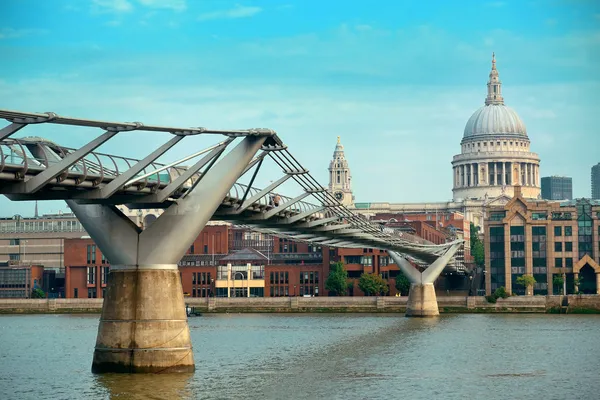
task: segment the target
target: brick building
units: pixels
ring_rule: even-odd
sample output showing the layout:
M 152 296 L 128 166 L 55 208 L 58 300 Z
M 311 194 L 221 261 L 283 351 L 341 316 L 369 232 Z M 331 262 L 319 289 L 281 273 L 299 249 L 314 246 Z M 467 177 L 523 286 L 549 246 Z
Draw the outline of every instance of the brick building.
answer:
M 560 288 L 553 284 L 555 276 L 566 277 L 567 292 L 600 293 L 600 201 L 580 199 L 560 203 L 541 200 L 528 200 L 523 197 L 517 187 L 515 197 L 503 206 L 488 207 L 486 214 L 485 229 L 486 293 L 490 294 L 499 287 L 505 287 L 508 292 L 524 294 L 526 289 L 516 284 L 517 277 L 524 275 L 532 275 L 536 281 L 532 294 L 558 294 Z
M 109 263 L 102 253 L 90 237 L 80 239 L 66 239 L 64 248 L 65 266 L 65 298 L 103 298 L 108 278 L 109 270 Z
M 43 284 L 43 279 L 44 267 L 36 265 L 25 265 L 8 262 L 4 262 L 0 264 L 0 298 L 31 298 L 32 289 L 41 288 Z
M 225 223 L 211 222 L 202 231 L 178 264 L 184 295 L 192 297 L 246 297 L 255 296 L 264 297 L 319 295 L 326 295 L 325 282 L 329 272 L 330 262 L 341 261 L 345 263 L 352 285 L 349 295 L 363 295 L 357 286 L 361 273 L 379 273 L 388 281 L 391 295 L 395 295 L 395 278 L 399 272 L 398 266 L 392 264 L 386 252 L 378 249 L 332 249 L 307 243 L 296 242 L 251 231 Z M 108 277 L 109 262 L 90 238 L 65 240 L 64 256 L 65 260 L 65 295 L 70 298 L 77 297 L 102 298 Z M 447 238 L 445 233 L 426 222 L 412 221 L 399 228 L 427 237 L 434 243 L 443 243 Z

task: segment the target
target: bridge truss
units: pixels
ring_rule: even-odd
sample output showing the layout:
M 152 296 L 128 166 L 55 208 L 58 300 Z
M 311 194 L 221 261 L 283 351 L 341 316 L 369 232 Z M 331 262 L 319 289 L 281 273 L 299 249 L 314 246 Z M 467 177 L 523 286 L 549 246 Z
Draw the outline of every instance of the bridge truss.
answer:
M 12 200 L 68 200 L 80 204 L 125 205 L 130 208 L 167 208 L 185 198 L 199 185 L 203 185 L 203 178 L 233 145 L 244 139 L 261 141 L 260 150 L 243 168 L 242 172 L 227 192 L 211 218 L 221 220 L 227 220 L 251 229 L 298 241 L 310 242 L 320 246 L 343 247 L 369 247 L 395 251 L 420 264 L 430 264 L 460 241 L 436 245 L 416 236 L 383 228 L 354 213 L 336 200 L 291 153 L 274 130 L 267 129 L 217 130 L 205 128 L 183 128 L 147 125 L 137 122 L 112 122 L 63 117 L 53 113 L 34 113 L 0 110 L 0 117 L 11 123 L 0 131 L 0 193 Z M 97 148 L 117 136 L 131 131 L 168 133 L 172 137 L 141 160 L 99 152 Z M 52 124 L 60 126 L 79 126 L 104 131 L 80 148 L 65 147 L 39 137 L 13 138 L 13 134 L 24 128 L 40 124 Z M 195 135 L 214 136 L 216 144 L 169 163 L 158 163 L 158 159 L 182 140 Z M 281 175 L 264 188 L 258 188 L 252 185 L 268 160 L 281 169 Z M 294 182 L 302 192 L 296 196 L 285 196 L 275 191 L 286 182 Z M 245 184 L 237 181 L 243 176 L 250 180 Z

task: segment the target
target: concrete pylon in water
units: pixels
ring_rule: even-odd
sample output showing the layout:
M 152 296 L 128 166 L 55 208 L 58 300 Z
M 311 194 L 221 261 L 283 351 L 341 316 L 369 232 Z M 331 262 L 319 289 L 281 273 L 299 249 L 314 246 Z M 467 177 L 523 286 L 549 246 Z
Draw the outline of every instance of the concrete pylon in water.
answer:
M 410 317 L 434 317 L 439 315 L 439 310 L 434 286 L 434 282 L 461 245 L 461 243 L 457 243 L 452 246 L 423 272 L 418 271 L 408 260 L 399 254 L 392 251 L 388 251 L 393 260 L 411 283 L 405 316 Z
M 219 206 L 225 196 L 264 142 L 265 137 L 249 137 L 244 139 L 230 152 L 205 173 L 199 183 L 185 196 L 174 203 L 147 229 L 142 230 L 113 206 L 94 204 L 82 204 L 69 200 L 69 206 L 111 264 L 111 268 L 99 326 L 91 371 L 98 373 L 111 372 L 140 373 L 177 372 L 190 372 L 195 370 L 195 366 L 180 277 L 177 264 Z

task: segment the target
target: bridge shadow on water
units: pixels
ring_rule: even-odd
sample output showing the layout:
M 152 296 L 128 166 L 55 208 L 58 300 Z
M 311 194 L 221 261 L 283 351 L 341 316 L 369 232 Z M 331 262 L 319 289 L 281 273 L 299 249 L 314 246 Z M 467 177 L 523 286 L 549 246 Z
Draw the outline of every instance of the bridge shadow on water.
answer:
M 389 396 L 390 392 L 381 392 L 381 382 L 398 379 L 398 369 L 391 370 L 381 365 L 380 360 L 386 365 L 395 360 L 400 364 L 416 345 L 421 348 L 429 332 L 442 330 L 454 317 L 438 318 L 405 318 L 400 315 L 303 315 L 287 316 L 296 320 L 290 325 L 284 316 L 275 317 L 273 321 L 259 321 L 266 316 L 258 315 L 241 317 L 253 319 L 256 327 L 260 328 L 260 335 L 268 336 L 263 329 L 286 335 L 291 332 L 289 340 L 294 341 L 293 329 L 325 330 L 333 336 L 327 339 L 327 334 L 316 339 L 316 346 L 309 346 L 306 336 L 297 342 L 295 347 L 289 350 L 244 357 L 235 365 L 229 365 L 226 359 L 207 360 L 205 344 L 193 341 L 197 369 L 195 374 L 107 374 L 94 376 L 96 391 L 115 399 L 177 399 L 294 398 L 331 398 L 341 394 L 335 387 L 362 385 L 361 391 L 373 387 L 370 395 L 376 398 Z M 244 353 L 244 342 L 252 346 L 250 338 L 257 339 L 251 332 L 244 332 L 236 350 Z M 218 323 L 210 329 L 225 332 L 234 327 Z M 316 321 L 319 326 L 314 328 L 309 325 Z M 356 392 L 344 398 L 356 398 Z M 268 341 L 273 338 L 264 337 L 258 340 Z M 338 326 L 340 319 L 345 321 L 342 326 Z

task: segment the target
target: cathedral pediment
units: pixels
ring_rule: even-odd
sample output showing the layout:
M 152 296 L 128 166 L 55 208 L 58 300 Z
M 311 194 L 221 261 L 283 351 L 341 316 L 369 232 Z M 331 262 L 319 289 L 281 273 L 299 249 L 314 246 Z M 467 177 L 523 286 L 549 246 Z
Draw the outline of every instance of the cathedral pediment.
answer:
M 512 200 L 512 198 L 504 194 L 499 196 L 492 199 L 487 199 L 489 200 L 484 201 L 484 205 L 487 206 L 504 206 L 509 203 L 508 202 Z

